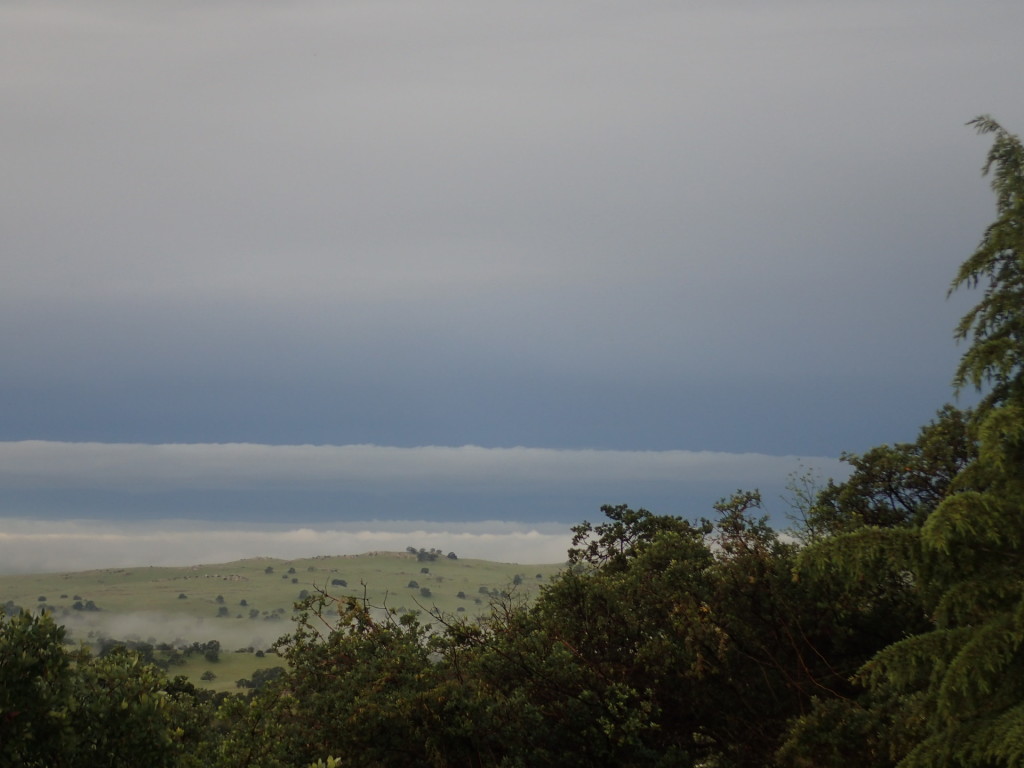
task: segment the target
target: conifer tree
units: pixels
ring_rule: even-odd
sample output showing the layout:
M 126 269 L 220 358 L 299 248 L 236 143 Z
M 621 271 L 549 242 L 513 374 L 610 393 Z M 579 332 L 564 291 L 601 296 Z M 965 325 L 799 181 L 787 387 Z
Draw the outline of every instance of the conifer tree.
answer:
M 970 122 L 980 133 L 995 136 L 982 173 L 991 176 L 997 202 L 997 219 L 986 231 L 975 253 L 961 267 L 950 289 L 983 287 L 982 299 L 963 318 L 955 331 L 958 339 L 970 341 L 953 380 L 958 391 L 972 385 L 984 395 L 973 415 L 978 454 L 952 482 L 949 493 L 919 525 L 898 529 L 864 528 L 836 538 L 818 550 L 851 573 L 861 572 L 874 558 L 883 557 L 906 568 L 910 579 L 919 590 L 933 628 L 894 643 L 875 656 L 859 673 L 869 690 L 861 710 L 875 708 L 871 721 L 884 732 L 889 760 L 899 768 L 989 768 L 1024 765 L 1024 145 L 987 115 Z M 820 744 L 823 738 L 805 721 L 797 726 Z M 791 742 L 791 755 L 801 755 Z

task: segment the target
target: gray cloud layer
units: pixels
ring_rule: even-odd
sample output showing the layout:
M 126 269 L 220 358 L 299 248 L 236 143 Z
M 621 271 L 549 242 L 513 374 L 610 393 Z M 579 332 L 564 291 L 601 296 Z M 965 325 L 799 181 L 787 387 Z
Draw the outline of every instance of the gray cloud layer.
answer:
M 716 482 L 724 484 L 777 482 L 802 462 L 832 475 L 844 473 L 837 461 L 824 458 L 678 451 L 632 451 L 559 450 L 535 448 L 426 447 L 408 448 L 367 445 L 333 446 L 288 446 L 241 444 L 116 444 L 23 441 L 0 443 L 0 488 L 99 488 L 115 490 L 193 490 L 282 488 L 287 489 L 336 489 L 350 486 L 383 487 L 411 492 L 466 488 L 487 488 L 495 491 L 595 484 Z
M 7 157 L 0 194 L 0 244 L 6 259 L 0 301 L 5 373 L 0 396 L 10 407 L 0 438 L 122 442 L 469 444 L 827 454 L 905 438 L 945 400 L 956 355 L 949 334 L 963 303 L 943 304 L 947 282 L 990 216 L 991 200 L 977 173 L 985 147 L 962 123 L 989 110 L 1013 129 L 1024 123 L 1018 80 L 1024 7 L 1019 2 L 697 3 L 642 4 L 429 2 L 146 3 L 89 0 L 71 5 L 43 0 L 0 10 L 0 139 Z

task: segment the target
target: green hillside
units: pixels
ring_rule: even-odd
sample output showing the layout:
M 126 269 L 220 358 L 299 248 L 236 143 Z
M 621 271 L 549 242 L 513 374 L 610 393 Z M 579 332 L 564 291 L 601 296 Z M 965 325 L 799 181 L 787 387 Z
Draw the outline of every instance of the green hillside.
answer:
M 196 683 L 223 690 L 234 689 L 234 681 L 257 669 L 282 664 L 272 653 L 260 658 L 250 652 L 234 654 L 235 649 L 268 650 L 276 639 L 290 630 L 294 605 L 302 596 L 324 590 L 333 597 L 365 596 L 371 605 L 398 611 L 436 611 L 470 618 L 487 612 L 491 596 L 506 592 L 530 598 L 562 568 L 562 564 L 527 565 L 435 556 L 405 552 L 376 552 L 354 556 L 326 556 L 289 560 L 254 558 L 229 563 L 175 567 L 146 566 L 62 573 L 0 575 L 0 605 L 50 611 L 58 622 L 67 625 L 72 640 L 96 644 L 103 638 L 179 646 L 217 639 L 223 650 L 219 662 L 211 663 L 198 654 L 173 673 L 186 674 Z M 214 680 L 200 680 L 204 672 L 214 672 Z

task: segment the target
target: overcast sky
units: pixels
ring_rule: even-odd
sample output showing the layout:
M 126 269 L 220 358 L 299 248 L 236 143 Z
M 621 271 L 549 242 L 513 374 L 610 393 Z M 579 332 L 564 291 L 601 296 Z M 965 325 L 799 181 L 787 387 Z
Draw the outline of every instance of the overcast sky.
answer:
M 979 171 L 989 144 L 963 124 L 988 112 L 1013 132 L 1023 132 L 1024 5 L 1017 0 L 593 2 L 370 1 L 73 3 L 38 1 L 0 6 L 0 250 L 4 266 L 0 289 L 0 456 L 0 557 L 15 531 L 53 534 L 56 520 L 137 521 L 178 518 L 237 524 L 282 519 L 325 527 L 341 522 L 397 520 L 572 524 L 609 501 L 697 517 L 738 487 L 780 488 L 799 465 L 835 475 L 839 453 L 909 439 L 952 394 L 948 385 L 959 354 L 951 330 L 973 296 L 944 297 L 952 276 L 994 216 L 993 198 Z

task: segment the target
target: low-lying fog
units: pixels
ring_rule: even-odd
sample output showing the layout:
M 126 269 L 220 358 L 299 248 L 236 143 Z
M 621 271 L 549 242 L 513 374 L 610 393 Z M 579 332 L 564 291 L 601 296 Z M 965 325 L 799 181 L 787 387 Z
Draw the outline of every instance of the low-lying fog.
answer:
M 102 638 L 124 641 L 146 642 L 154 645 L 166 643 L 176 647 L 218 640 L 224 653 L 246 648 L 266 650 L 281 636 L 292 630 L 293 624 L 286 619 L 272 622 L 259 621 L 234 624 L 222 621 L 151 611 L 124 614 L 72 611 L 56 617 L 58 622 L 66 627 L 72 640 L 89 643 Z

